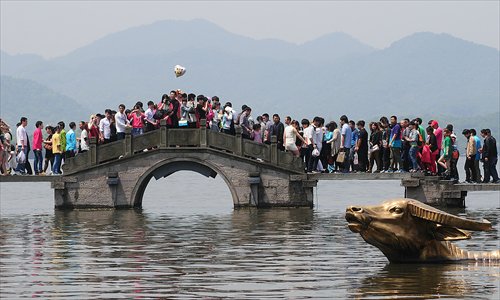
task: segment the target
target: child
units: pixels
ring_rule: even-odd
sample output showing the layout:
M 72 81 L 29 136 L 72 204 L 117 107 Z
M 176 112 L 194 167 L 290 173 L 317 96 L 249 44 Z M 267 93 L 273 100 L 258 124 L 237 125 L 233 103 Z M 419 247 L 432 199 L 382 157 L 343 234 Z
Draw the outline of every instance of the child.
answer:
M 253 141 L 258 143 L 261 144 L 262 142 L 261 125 L 258 123 L 257 123 L 253 125 L 253 130 L 251 135 L 252 135 L 251 137 Z

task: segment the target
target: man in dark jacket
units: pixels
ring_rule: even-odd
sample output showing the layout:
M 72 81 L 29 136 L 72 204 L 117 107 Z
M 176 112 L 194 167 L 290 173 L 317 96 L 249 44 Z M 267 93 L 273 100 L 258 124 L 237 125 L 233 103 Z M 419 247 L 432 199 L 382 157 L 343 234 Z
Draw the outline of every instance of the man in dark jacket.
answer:
M 500 183 L 499 177 L 497 172 L 496 167 L 498 160 L 498 153 L 497 149 L 496 140 L 491 134 L 490 129 L 481 129 L 481 135 L 484 139 L 482 150 L 482 156 L 484 172 L 484 176 L 483 183 L 490 183 L 490 175 L 492 178 L 494 183 Z

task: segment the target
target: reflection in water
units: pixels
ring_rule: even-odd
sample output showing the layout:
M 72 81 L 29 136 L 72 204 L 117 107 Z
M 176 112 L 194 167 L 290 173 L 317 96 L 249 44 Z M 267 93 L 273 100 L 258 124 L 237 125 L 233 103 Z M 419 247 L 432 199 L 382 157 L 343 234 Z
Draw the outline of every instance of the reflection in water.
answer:
M 53 216 L 3 217 L 1 221 L 1 253 L 0 270 L 2 274 L 1 295 L 6 298 L 25 297 L 58 298 L 89 298 L 101 295 L 110 298 L 141 298 L 162 297 L 213 298 L 224 297 L 247 298 L 333 298 L 364 297 L 390 298 L 396 295 L 405 295 L 411 297 L 431 298 L 445 295 L 453 297 L 490 297 L 498 295 L 498 266 L 467 265 L 389 265 L 376 248 L 370 246 L 348 230 L 342 215 L 315 212 L 309 209 L 284 209 L 262 210 L 244 209 L 221 215 L 197 215 L 175 216 L 138 210 L 119 210 L 97 211 L 92 210 L 56 211 Z
M 477 297 L 486 298 L 492 295 L 498 287 L 498 276 L 493 276 L 486 282 L 477 282 L 472 275 L 478 275 L 490 272 L 496 266 L 480 263 L 461 263 L 459 264 L 389 264 L 384 267 L 373 276 L 368 276 L 360 282 L 359 286 L 353 296 L 361 298 L 389 298 L 397 296 L 400 297 L 418 297 L 423 299 L 440 298 L 444 296 L 456 298 L 473 298 Z

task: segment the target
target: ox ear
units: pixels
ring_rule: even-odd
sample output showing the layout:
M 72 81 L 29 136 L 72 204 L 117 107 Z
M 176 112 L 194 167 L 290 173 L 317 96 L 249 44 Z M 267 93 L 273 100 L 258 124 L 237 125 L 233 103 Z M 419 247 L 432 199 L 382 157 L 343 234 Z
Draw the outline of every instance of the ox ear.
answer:
M 454 227 L 463 229 L 467 230 L 478 231 L 485 231 L 492 230 L 492 226 L 490 222 L 486 220 L 478 221 L 467 219 L 453 215 L 437 209 L 428 205 L 422 203 L 416 200 L 409 200 L 407 204 L 408 209 L 411 215 L 418 218 L 440 224 L 447 227 Z
M 466 231 L 456 228 L 443 226 L 439 224 L 436 224 L 436 226 L 433 231 L 433 235 L 437 241 L 455 241 L 459 240 L 470 239 L 471 237 L 470 233 Z

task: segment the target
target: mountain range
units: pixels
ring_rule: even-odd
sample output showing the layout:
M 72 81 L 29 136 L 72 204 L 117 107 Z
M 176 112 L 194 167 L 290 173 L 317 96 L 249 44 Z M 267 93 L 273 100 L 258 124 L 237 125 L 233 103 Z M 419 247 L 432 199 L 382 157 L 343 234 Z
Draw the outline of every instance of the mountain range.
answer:
M 34 55 L 10 55 L 2 51 L 0 65 L 2 77 L 2 89 L 20 79 L 29 86 L 35 83 L 65 98 L 70 107 L 77 104 L 82 107 L 74 111 L 76 120 L 88 118 L 87 111 L 97 112 L 109 107 L 116 108 L 120 102 L 130 106 L 137 101 L 160 100 L 161 95 L 177 88 L 198 94 L 218 95 L 223 102 L 230 101 L 238 107 L 244 104 L 250 105 L 255 113 L 278 113 L 300 119 L 304 117 L 311 118 L 317 115 L 336 120 L 343 114 L 355 119 L 384 115 L 414 116 L 424 115 L 478 116 L 500 112 L 500 52 L 496 49 L 466 41 L 449 35 L 425 32 L 413 34 L 395 42 L 385 49 L 375 49 L 343 33 L 332 33 L 299 45 L 274 39 L 258 40 L 233 34 L 205 20 L 180 21 L 168 20 L 113 33 L 64 56 L 47 60 Z M 13 103 L 16 92 L 1 93 L 0 102 L 3 116 L 5 103 Z M 184 65 L 188 69 L 183 77 L 175 78 L 172 67 L 177 64 Z M 42 106 L 39 117 L 44 119 L 46 113 Z M 24 89 L 19 81 L 14 87 Z M 15 111 L 19 116 L 23 111 Z

